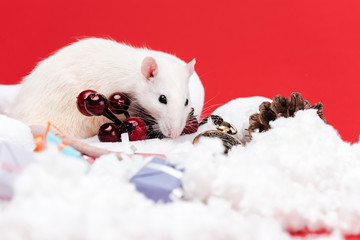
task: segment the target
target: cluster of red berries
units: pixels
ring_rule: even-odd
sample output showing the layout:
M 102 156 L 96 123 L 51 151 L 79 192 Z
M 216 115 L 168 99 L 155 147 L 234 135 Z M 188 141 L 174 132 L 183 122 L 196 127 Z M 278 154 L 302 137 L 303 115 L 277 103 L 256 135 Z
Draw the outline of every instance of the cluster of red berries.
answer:
M 127 132 L 129 136 L 130 141 L 142 140 L 146 138 L 147 129 L 146 125 L 142 119 L 134 117 L 130 117 L 127 111 L 130 104 L 130 100 L 127 95 L 117 92 L 112 94 L 108 99 L 103 95 L 92 90 L 85 90 L 78 95 L 77 100 L 77 108 L 84 116 L 104 116 L 111 120 L 114 123 L 106 123 L 101 126 L 98 133 L 98 137 L 101 142 L 116 142 L 121 141 L 121 134 Z M 124 114 L 127 118 L 122 122 L 113 114 Z
M 130 141 L 143 140 L 147 137 L 150 138 L 153 136 L 159 136 L 163 135 L 159 133 L 154 135 L 151 125 L 147 126 L 145 122 L 141 118 L 135 117 L 131 117 L 127 111 L 130 105 L 130 99 L 126 94 L 118 92 L 113 93 L 108 99 L 103 95 L 93 90 L 85 90 L 78 95 L 77 100 L 77 108 L 84 116 L 105 116 L 113 122 L 111 123 L 106 123 L 101 126 L 98 133 L 98 137 L 101 142 L 117 142 L 121 141 L 121 133 L 128 133 Z M 184 129 L 182 134 L 190 134 L 196 132 L 199 124 L 195 116 L 193 114 L 194 110 L 193 108 L 189 115 Z M 120 121 L 114 114 L 123 114 L 127 117 L 124 121 Z

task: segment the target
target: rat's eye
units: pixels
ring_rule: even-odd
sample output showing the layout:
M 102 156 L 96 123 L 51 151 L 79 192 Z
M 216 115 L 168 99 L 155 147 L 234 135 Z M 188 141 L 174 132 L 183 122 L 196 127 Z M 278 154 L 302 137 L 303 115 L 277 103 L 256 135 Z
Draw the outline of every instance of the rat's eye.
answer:
M 187 100 L 189 99 L 186 99 L 185 104 L 185 106 L 187 106 L 189 101 Z
M 160 95 L 159 100 L 160 103 L 167 104 L 167 99 L 165 95 Z

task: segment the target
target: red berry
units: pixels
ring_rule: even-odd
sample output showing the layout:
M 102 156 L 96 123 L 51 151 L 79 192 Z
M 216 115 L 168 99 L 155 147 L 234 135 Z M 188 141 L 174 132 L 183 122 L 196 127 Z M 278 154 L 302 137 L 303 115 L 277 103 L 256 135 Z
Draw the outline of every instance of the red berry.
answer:
M 128 96 L 122 93 L 119 92 L 115 92 L 117 93 L 113 93 L 109 98 L 109 101 L 110 103 L 109 107 L 112 112 L 116 114 L 120 114 L 123 113 L 128 110 L 130 104 L 130 100 Z
M 183 130 L 181 135 L 187 134 L 191 134 L 196 132 L 198 130 L 199 124 L 196 118 L 194 117 L 189 117 L 186 122 L 186 125 L 184 129 Z
M 124 124 L 128 123 L 132 124 L 133 128 L 131 132 L 128 132 L 130 141 L 144 140 L 146 136 L 147 130 L 147 128 L 145 122 L 141 119 L 136 117 L 132 117 L 125 120 L 124 119 Z
M 121 141 L 121 135 L 120 131 L 116 125 L 112 123 L 106 123 L 102 125 L 99 130 L 98 137 L 101 142 L 116 142 Z
M 97 93 L 91 93 L 86 97 L 84 101 L 85 103 L 85 107 L 88 113 L 94 116 L 100 116 L 105 114 L 108 110 L 109 103 L 105 96 L 101 94 Z
M 90 94 L 95 93 L 97 92 L 93 90 L 85 90 L 80 93 L 77 98 L 77 107 L 78 109 L 83 115 L 88 116 L 93 116 L 86 110 L 85 105 L 85 101 L 84 103 L 85 98 L 89 96 Z

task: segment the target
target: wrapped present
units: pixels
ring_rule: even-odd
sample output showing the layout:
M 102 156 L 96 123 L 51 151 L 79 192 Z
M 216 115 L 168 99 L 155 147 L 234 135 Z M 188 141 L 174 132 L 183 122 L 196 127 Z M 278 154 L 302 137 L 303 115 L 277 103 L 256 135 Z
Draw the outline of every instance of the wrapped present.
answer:
M 6 200 L 10 200 L 13 196 L 13 184 L 15 179 L 21 172 L 24 167 L 33 162 L 34 162 L 33 153 L 5 142 L 0 142 L 0 199 Z
M 158 157 L 153 157 L 151 161 L 130 179 L 130 182 L 134 183 L 138 191 L 143 193 L 147 197 L 151 199 L 156 202 L 160 201 L 165 203 L 170 202 L 176 198 L 181 198 L 183 195 L 181 179 L 183 175 L 183 171 L 175 168 L 175 166 L 169 163 L 166 159 Z

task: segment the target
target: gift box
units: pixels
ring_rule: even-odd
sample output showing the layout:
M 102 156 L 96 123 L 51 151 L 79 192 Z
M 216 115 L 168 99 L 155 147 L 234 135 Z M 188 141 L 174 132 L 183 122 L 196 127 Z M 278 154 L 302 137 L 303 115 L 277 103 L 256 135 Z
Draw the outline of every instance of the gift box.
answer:
M 13 183 L 16 178 L 26 166 L 34 161 L 33 153 L 5 142 L 0 142 L 0 199 L 5 200 L 10 200 L 13 196 Z
M 142 193 L 148 198 L 156 202 L 163 202 L 165 203 L 170 202 L 176 198 L 177 199 L 181 198 L 183 195 L 181 179 L 183 175 L 183 171 L 178 169 L 173 165 L 169 163 L 165 158 L 155 157 L 150 160 L 148 164 L 144 167 L 131 178 L 130 181 L 135 184 L 137 190 Z

